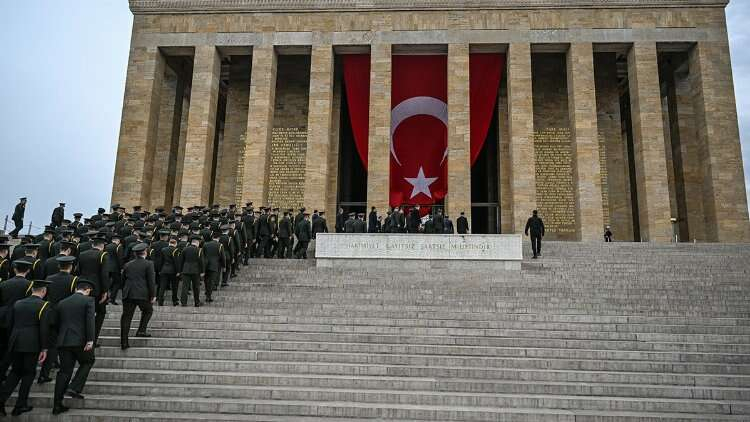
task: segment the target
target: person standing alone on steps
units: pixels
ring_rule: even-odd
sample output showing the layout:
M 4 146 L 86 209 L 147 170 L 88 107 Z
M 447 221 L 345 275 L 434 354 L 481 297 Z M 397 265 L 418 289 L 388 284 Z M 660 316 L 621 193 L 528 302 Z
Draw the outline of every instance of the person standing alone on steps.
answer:
M 542 219 L 538 217 L 538 211 L 534 210 L 531 217 L 527 221 L 525 229 L 525 235 L 530 235 L 532 245 L 533 259 L 537 259 L 541 254 L 541 241 L 545 234 L 544 225 Z
M 14 212 L 12 216 L 12 220 L 15 226 L 14 230 L 9 233 L 12 238 L 17 239 L 19 233 L 23 227 L 23 223 L 27 198 L 23 197 L 15 207 Z

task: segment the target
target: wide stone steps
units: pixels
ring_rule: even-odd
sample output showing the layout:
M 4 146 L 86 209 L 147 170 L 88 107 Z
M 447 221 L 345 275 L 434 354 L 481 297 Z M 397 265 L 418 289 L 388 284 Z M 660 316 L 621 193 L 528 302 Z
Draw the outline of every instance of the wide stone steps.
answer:
M 119 347 L 120 306 L 110 306 L 84 400 L 65 400 L 74 410 L 60 418 L 49 415 L 53 383 L 32 388 L 34 412 L 15 420 L 81 422 L 251 421 L 340 422 L 371 420 L 402 422 L 431 421 L 625 422 L 632 421 L 750 421 L 750 245 L 675 245 L 545 243 L 542 260 L 525 260 L 522 271 L 457 271 L 445 262 L 423 270 L 380 267 L 316 268 L 314 261 L 254 260 L 214 296 L 217 302 L 203 307 L 157 306 L 150 326 L 151 338 L 130 337 L 131 349 L 122 352 Z

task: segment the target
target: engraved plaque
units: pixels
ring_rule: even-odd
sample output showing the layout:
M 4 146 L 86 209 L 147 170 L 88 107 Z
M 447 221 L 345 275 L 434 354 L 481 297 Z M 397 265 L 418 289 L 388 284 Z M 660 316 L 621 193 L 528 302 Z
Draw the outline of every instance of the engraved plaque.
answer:
M 534 138 L 535 153 L 537 204 L 540 216 L 544 220 L 546 232 L 554 239 L 574 239 L 576 234 L 575 203 L 573 176 L 571 134 L 569 128 L 563 128 L 557 127 L 535 131 Z
M 290 127 L 292 128 L 273 128 L 272 133 L 271 150 L 269 170 L 268 204 L 284 209 L 302 207 L 304 199 L 304 182 L 306 166 L 306 153 L 307 133 L 306 128 Z

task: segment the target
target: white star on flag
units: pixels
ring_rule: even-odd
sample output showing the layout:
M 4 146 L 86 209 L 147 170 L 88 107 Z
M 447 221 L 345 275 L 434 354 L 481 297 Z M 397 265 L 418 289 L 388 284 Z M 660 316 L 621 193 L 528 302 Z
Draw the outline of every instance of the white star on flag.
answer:
M 420 165 L 419 173 L 416 178 L 403 178 L 414 187 L 411 194 L 411 198 L 413 198 L 419 194 L 422 193 L 432 199 L 432 195 L 429 187 L 438 179 L 437 177 L 431 178 L 426 178 L 423 169 Z

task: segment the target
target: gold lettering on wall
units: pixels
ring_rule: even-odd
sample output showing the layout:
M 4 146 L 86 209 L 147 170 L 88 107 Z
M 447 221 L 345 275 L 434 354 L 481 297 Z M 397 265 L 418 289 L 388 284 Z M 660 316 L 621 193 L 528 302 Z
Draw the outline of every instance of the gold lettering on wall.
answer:
M 295 208 L 303 206 L 304 190 L 304 181 L 306 166 L 306 156 L 307 132 L 306 128 L 292 127 L 288 128 L 273 128 L 272 132 L 268 200 L 269 204 L 282 209 Z
M 572 160 L 571 134 L 569 128 L 558 128 L 539 129 L 534 134 L 536 177 L 537 204 L 540 215 L 545 223 L 545 230 L 557 239 L 574 239 L 576 234 L 575 207 Z

